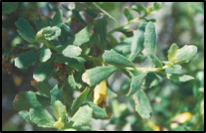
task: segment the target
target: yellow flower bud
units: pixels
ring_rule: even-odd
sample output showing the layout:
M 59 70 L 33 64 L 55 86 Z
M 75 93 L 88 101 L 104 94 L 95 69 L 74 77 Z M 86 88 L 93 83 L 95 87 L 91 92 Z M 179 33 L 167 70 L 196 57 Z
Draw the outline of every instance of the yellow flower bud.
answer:
M 100 107 L 105 108 L 106 106 L 106 101 L 107 93 L 107 89 L 106 80 L 103 80 L 100 84 L 96 85 L 95 89 L 94 90 L 94 103 L 98 105 Z
M 172 119 L 172 122 L 179 123 L 184 123 L 188 121 L 192 118 L 192 114 L 189 112 L 186 112 L 179 114 Z
M 160 127 L 153 122 L 152 121 L 148 121 L 147 124 L 147 125 L 153 129 L 155 131 L 160 131 Z
M 61 118 L 59 118 L 59 120 L 54 123 L 53 126 L 58 127 L 56 128 L 60 129 L 65 125 L 63 124 L 65 123 L 61 122 Z

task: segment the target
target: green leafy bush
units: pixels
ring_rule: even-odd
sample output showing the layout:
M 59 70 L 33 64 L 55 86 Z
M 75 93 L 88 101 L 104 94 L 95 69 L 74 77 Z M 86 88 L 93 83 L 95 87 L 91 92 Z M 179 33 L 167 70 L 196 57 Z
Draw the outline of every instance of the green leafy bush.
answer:
M 111 114 L 115 113 L 113 107 L 107 106 L 107 96 L 113 99 L 114 95 L 118 97 L 106 81 L 115 71 L 120 71 L 126 75 L 130 80 L 129 90 L 125 94 L 126 98 L 130 99 L 132 98 L 134 102 L 133 107 L 134 109 L 142 119 L 150 119 L 152 115 L 153 111 L 150 101 L 141 86 L 148 83 L 148 78 L 150 78 L 150 88 L 152 88 L 152 81 L 156 81 L 160 83 L 159 79 L 164 78 L 178 82 L 184 82 L 195 79 L 191 76 L 187 75 L 181 73 L 182 63 L 187 63 L 197 54 L 197 47 L 193 45 L 186 45 L 180 48 L 175 43 L 171 45 L 167 55 L 168 59 L 163 61 L 158 58 L 155 54 L 156 33 L 154 23 L 156 20 L 148 16 L 157 12 L 164 6 L 162 2 L 155 2 L 153 7 L 146 7 L 141 4 L 132 5 L 131 9 L 125 8 L 123 12 L 128 21 L 124 24 L 116 27 L 110 31 L 107 31 L 107 20 L 110 19 L 117 23 L 114 17 L 104 10 L 99 3 L 94 3 L 76 2 L 76 5 L 71 4 L 68 6 L 62 5 L 66 10 L 72 12 L 71 17 L 66 21 L 64 21 L 63 11 L 50 4 L 50 8 L 55 11 L 54 17 L 43 20 L 41 16 L 31 24 L 29 21 L 22 17 L 18 19 L 15 24 L 19 35 L 32 46 L 30 50 L 19 54 L 14 60 L 15 67 L 22 69 L 26 69 L 36 64 L 39 64 L 38 68 L 33 72 L 34 81 L 31 81 L 31 85 L 39 91 L 37 92 L 27 91 L 18 93 L 15 98 L 13 106 L 18 112 L 19 116 L 24 120 L 32 124 L 45 128 L 55 128 L 62 131 L 85 130 L 93 130 L 87 124 L 93 119 L 109 119 Z M 18 3 L 2 3 L 2 14 L 7 14 L 16 10 Z M 76 33 L 71 32 L 69 25 L 74 18 L 85 26 Z M 136 60 L 141 58 L 142 54 L 151 61 L 147 66 L 141 67 L 136 67 Z M 111 34 L 115 32 L 121 32 L 125 35 L 125 39 L 119 42 Z M 91 22 L 86 22 L 78 12 L 82 11 L 93 19 Z M 139 26 L 136 30 L 125 29 L 125 26 L 138 22 Z M 52 88 L 48 83 L 48 78 L 55 78 L 59 83 Z M 50 114 L 44 107 L 51 106 L 54 114 Z M 82 93 L 78 97 L 74 97 L 73 93 L 77 91 Z M 134 18 L 133 12 L 137 12 L 139 16 Z M 37 33 L 34 29 L 39 29 Z M 35 28 L 31 25 L 37 26 Z

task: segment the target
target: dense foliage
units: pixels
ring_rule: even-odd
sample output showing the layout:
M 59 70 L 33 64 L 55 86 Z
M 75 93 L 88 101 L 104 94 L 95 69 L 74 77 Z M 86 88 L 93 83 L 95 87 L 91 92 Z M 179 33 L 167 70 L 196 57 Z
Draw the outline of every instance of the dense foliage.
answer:
M 10 75 L 15 74 L 12 71 L 12 64 L 18 72 L 21 69 L 29 69 L 33 67 L 32 73 L 34 79 L 29 82 L 31 86 L 35 88 L 35 91 L 27 90 L 21 91 L 14 97 L 13 107 L 21 118 L 30 124 L 52 130 L 70 131 L 87 130 L 110 130 L 102 125 L 101 129 L 96 129 L 90 123 L 93 119 L 110 120 L 109 124 L 117 125 L 116 130 L 122 130 L 122 127 L 128 123 L 132 130 L 204 130 L 204 72 L 194 68 L 187 67 L 194 64 L 193 58 L 196 58 L 198 52 L 204 51 L 204 47 L 198 44 L 177 45 L 180 43 L 176 40 L 169 44 L 167 50 L 156 47 L 157 38 L 156 29 L 157 20 L 150 15 L 154 14 L 154 17 L 165 4 L 161 2 L 154 2 L 152 6 L 145 7 L 143 4 L 134 4 L 129 8 L 124 8 L 123 13 L 127 20 L 126 24 L 120 25 L 118 21 L 112 14 L 106 4 L 115 5 L 114 3 L 97 2 L 75 2 L 67 4 L 62 4 L 63 9 L 59 9 L 54 3 L 36 3 L 29 8 L 48 9 L 55 14 L 51 17 L 36 13 L 32 16 L 21 15 L 23 11 L 30 7 L 25 7 L 25 3 L 15 2 L 2 2 L 2 15 L 19 14 L 15 21 L 16 33 L 12 39 L 11 45 L 8 46 L 3 43 L 2 48 L 2 69 Z M 119 72 L 127 76 L 127 80 L 115 91 L 108 80 L 115 72 Z M 191 6 L 195 13 L 204 13 L 198 4 Z M 2 24 L 2 37 L 9 34 L 10 29 Z M 113 33 L 120 32 L 122 36 L 118 40 Z M 192 105 L 188 104 L 194 103 L 193 99 L 196 99 L 195 103 L 196 105 L 195 109 L 191 112 Z M 132 29 L 128 26 L 131 24 L 137 24 L 138 28 Z M 108 26 L 110 23 L 116 25 L 108 31 Z M 70 12 L 70 17 L 65 16 L 64 12 Z M 23 81 L 13 81 L 17 84 Z M 139 64 L 145 65 L 139 68 Z M 19 76 L 17 79 L 22 80 Z

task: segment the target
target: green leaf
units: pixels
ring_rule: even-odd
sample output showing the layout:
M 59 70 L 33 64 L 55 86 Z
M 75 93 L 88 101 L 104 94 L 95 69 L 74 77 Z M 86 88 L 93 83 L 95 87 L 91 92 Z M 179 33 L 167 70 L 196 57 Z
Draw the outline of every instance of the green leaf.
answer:
M 79 109 L 69 121 L 65 126 L 66 127 L 80 127 L 84 126 L 92 120 L 92 112 L 93 112 L 92 108 L 91 108 L 87 105 L 84 106 L 79 108 Z
M 152 110 L 152 106 L 151 108 L 150 102 L 144 91 L 141 89 L 139 89 L 133 96 L 133 98 L 135 102 L 135 109 L 138 113 L 143 119 L 147 119 L 151 118 L 152 112 L 153 112 Z
M 55 26 L 60 27 L 62 25 L 63 19 L 62 21 L 63 15 L 63 14 L 62 10 L 58 10 L 58 12 L 57 10 L 51 22 L 51 26 Z
M 22 119 L 30 123 L 34 124 L 30 118 L 30 113 L 28 111 L 22 110 L 23 111 L 19 111 L 18 114 Z
M 49 26 L 46 21 L 43 21 L 40 15 L 39 15 L 36 21 L 34 21 L 34 23 L 39 31 L 40 29 L 41 31 L 41 29 L 46 27 Z
M 69 114 L 72 116 L 78 109 L 85 100 L 86 99 L 88 94 L 90 90 L 89 88 L 86 88 L 73 102 L 70 109 Z
M 77 87 L 74 77 L 72 73 L 71 75 L 69 75 L 67 80 L 68 82 L 68 86 L 72 88 L 73 90 L 76 89 L 76 85 Z
M 35 42 L 35 33 L 32 26 L 31 26 L 27 20 L 21 17 L 20 19 L 19 17 L 19 20 L 15 22 L 15 26 L 16 25 L 18 29 L 17 32 L 27 41 L 31 43 Z
M 177 50 L 174 57 L 171 59 L 171 62 L 175 64 L 180 64 L 189 62 L 189 60 L 196 56 L 197 52 L 197 47 L 192 45 L 188 46 L 189 45 L 186 45 L 180 49 Z
M 168 61 L 172 61 L 172 60 L 175 56 L 178 49 L 178 47 L 176 43 L 173 43 L 168 51 Z
M 148 13 L 146 7 L 144 5 L 140 4 L 135 4 L 137 5 L 134 5 L 130 8 L 135 11 L 137 11 L 140 15 L 143 11 L 145 15 Z
M 148 72 L 145 80 L 145 87 L 151 88 L 159 84 L 159 80 L 160 80 L 158 75 L 156 73 L 152 72 L 149 73 Z
M 54 68 L 54 57 L 51 58 L 47 61 L 43 63 L 41 63 L 39 67 L 33 72 L 33 78 L 37 81 L 43 81 L 48 78 L 51 74 Z
M 146 73 L 140 73 L 139 75 L 135 76 L 132 77 L 131 82 L 130 89 L 128 93 L 127 92 L 127 96 L 131 96 L 132 95 L 138 90 L 139 90 L 146 76 Z
M 111 99 L 113 99 L 117 97 L 117 96 L 116 92 L 113 91 L 107 81 L 107 96 Z
M 144 35 L 144 46 L 147 53 L 147 55 L 152 54 L 154 54 L 155 46 L 156 37 L 155 28 L 154 24 L 151 22 L 149 22 L 146 26 L 146 27 Z
M 86 71 L 82 76 L 82 80 L 86 83 L 91 87 L 95 85 L 100 83 L 102 81 L 106 79 L 114 72 L 118 69 L 117 67 L 113 66 L 103 66 L 101 67 L 97 67 L 90 69 L 86 70 Z
M 37 126 L 42 127 L 53 127 L 54 122 L 55 122 L 51 114 L 49 114 L 49 113 L 46 109 L 40 108 L 31 108 L 29 112 L 30 112 L 30 117 L 33 123 L 35 123 Z
M 63 55 L 67 57 L 72 57 L 70 58 L 78 56 L 81 54 L 82 50 L 80 47 L 72 45 L 68 45 L 62 52 Z
M 94 2 L 91 2 L 99 9 L 106 15 L 117 23 L 118 26 L 118 21 L 112 16 L 99 6 Z
M 138 29 L 134 31 L 134 35 L 133 40 L 131 46 L 131 53 L 129 58 L 132 62 L 142 50 L 143 49 L 144 37 L 145 28 L 147 24 L 148 23 L 141 23 Z
M 106 108 L 101 108 L 96 104 L 92 102 L 89 102 L 89 106 L 93 109 L 93 118 L 98 119 L 108 119 L 107 114 Z
M 180 82 L 184 82 L 195 79 L 192 77 L 193 76 L 179 74 L 171 74 L 167 73 L 166 77 L 171 80 Z
M 159 10 L 162 8 L 163 4 L 162 2 L 154 2 L 154 10 L 158 11 Z
M 17 9 L 19 2 L 2 2 L 2 14 L 9 14 Z
M 56 5 L 52 2 L 49 2 L 49 6 L 51 10 L 56 11 L 60 10 L 55 6 Z
M 75 34 L 71 33 L 70 28 L 67 24 L 62 24 L 60 28 L 61 28 L 61 34 L 58 38 L 58 39 L 62 45 L 64 45 L 68 44 L 69 38 L 68 40 L 68 36 L 73 37 L 75 36 L 73 35 Z
M 95 20 L 94 24 L 95 24 L 94 34 L 93 37 L 94 35 L 94 40 L 96 44 L 99 48 L 103 50 L 106 49 L 107 41 L 107 21 L 105 15 L 100 13 L 98 16 L 100 18 L 96 20 L 94 19 Z
M 51 96 L 51 105 L 53 105 L 55 101 L 59 100 L 60 101 L 64 104 L 63 95 L 62 97 L 63 93 L 63 90 L 61 89 L 59 90 L 57 85 L 55 86 L 54 87 L 50 92 Z
M 157 22 L 157 20 L 153 18 L 148 18 L 150 19 L 147 18 L 143 18 L 147 21 L 145 22 Z
M 51 95 L 50 96 L 51 87 L 48 82 L 42 81 L 44 82 L 38 82 L 34 84 L 31 85 L 34 87 L 40 92 L 44 94 L 45 94 L 50 97 Z
M 59 100 L 55 101 L 52 105 L 53 109 L 53 113 L 58 121 L 59 118 L 62 118 L 66 116 L 66 109 L 65 105 L 62 105 L 64 104 L 60 101 Z
M 113 50 L 125 56 L 131 53 L 131 46 L 133 38 L 134 37 L 129 37 L 131 38 L 127 38 L 125 39 L 114 47 Z
M 51 99 L 41 94 L 42 95 L 38 95 L 38 93 L 36 96 L 38 100 L 42 105 L 42 107 L 46 107 L 51 105 L 50 104 Z
M 65 10 L 70 11 L 69 7 L 67 5 L 63 4 L 62 5 L 62 6 Z
M 42 28 L 36 35 L 35 39 L 38 41 L 46 41 L 44 40 L 50 41 L 55 39 L 61 35 L 61 29 L 59 27 L 55 26 L 52 27 L 48 26 L 49 27 Z
M 75 58 L 71 58 L 60 55 L 58 56 L 56 56 L 55 61 L 56 62 L 60 62 L 66 64 L 64 65 L 69 65 L 70 66 L 78 71 L 81 69 L 81 66 L 79 61 Z
M 82 23 L 84 23 L 86 26 L 87 24 L 83 19 L 79 13 L 80 12 L 74 9 L 72 11 L 73 16 Z
M 102 57 L 104 61 L 104 63 L 115 65 L 121 67 L 135 67 L 135 65 L 129 60 L 125 57 L 119 54 L 113 50 L 105 50 L 104 55 L 103 53 Z
M 157 58 L 154 54 L 150 54 L 149 56 L 151 60 L 155 65 L 156 66 L 161 68 L 163 66 L 162 63 L 158 58 L 158 56 Z
M 87 8 L 85 11 L 87 14 L 94 18 L 95 18 L 99 15 L 97 13 L 92 10 Z
M 183 68 L 179 65 L 175 65 L 171 67 L 166 69 L 165 72 L 171 74 L 181 74 L 181 69 Z
M 75 45 L 76 46 L 80 46 L 85 43 L 87 43 L 90 39 L 93 31 L 92 31 L 94 27 L 92 24 L 87 25 L 84 29 L 83 29 L 76 34 L 75 34 L 74 38 L 68 43 Z
M 132 12 L 126 7 L 125 6 L 123 13 L 124 11 L 124 14 L 128 21 L 132 20 L 133 19 L 134 19 Z
M 89 41 L 89 43 L 84 44 L 84 45 L 81 46 L 82 50 L 81 55 L 84 56 L 89 54 L 92 48 L 91 44 L 94 45 L 91 43 L 90 42 L 94 42 L 93 41 Z
M 172 62 L 168 61 L 163 61 L 161 62 L 170 67 L 174 65 Z
M 125 28 L 123 28 L 115 30 L 118 31 L 122 33 L 126 36 L 128 37 L 132 37 L 133 35 L 133 30 Z M 127 39 L 127 38 L 126 37 L 126 39 Z
M 33 50 L 26 52 L 25 52 L 21 54 L 17 57 L 16 57 L 14 61 L 15 61 L 15 66 L 20 69 L 28 68 L 28 67 L 32 65 L 38 61 L 41 49 L 36 49 L 38 50 Z
M 29 110 L 31 108 L 36 107 L 40 107 L 42 106 L 37 99 L 36 94 L 34 92 L 28 91 L 26 92 L 21 92 L 18 94 L 16 96 L 14 100 L 13 107 L 17 110 Z
M 40 62 L 45 62 L 51 57 L 52 53 L 50 49 L 44 45 L 42 49 L 41 48 L 40 58 Z
M 121 103 L 117 101 L 119 100 L 115 99 L 113 100 L 112 101 L 112 107 L 114 118 L 122 118 L 120 117 L 125 116 L 129 114 L 129 112 L 130 112 L 126 103 Z

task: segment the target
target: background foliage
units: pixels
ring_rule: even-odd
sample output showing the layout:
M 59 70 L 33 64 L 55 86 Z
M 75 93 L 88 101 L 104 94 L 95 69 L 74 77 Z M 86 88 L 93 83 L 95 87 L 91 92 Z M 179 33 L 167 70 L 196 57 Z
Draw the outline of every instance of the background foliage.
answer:
M 196 78 L 188 82 L 176 82 L 165 79 L 159 83 L 155 80 L 151 82 L 149 78 L 146 81 L 145 88 L 143 88 L 149 98 L 153 111 L 152 118 L 148 120 L 142 120 L 132 107 L 134 103 L 133 103 L 132 99 L 127 99 L 125 96 L 128 90 L 130 82 L 127 77 L 118 71 L 113 74 L 108 80 L 110 87 L 116 92 L 118 96 L 108 101 L 113 110 L 113 114 L 110 120 L 92 120 L 90 126 L 94 129 L 117 130 L 200 130 L 204 130 L 204 2 L 189 2 L 185 3 L 177 2 L 171 3 L 166 1 L 162 9 L 150 17 L 158 20 L 155 24 L 157 37 L 155 55 L 164 61 L 167 57 L 167 51 L 172 43 L 176 42 L 180 48 L 186 44 L 191 44 L 198 47 L 198 54 L 187 64 L 183 64 L 183 72 Z M 16 27 L 15 23 L 21 16 L 28 20 L 33 27 L 35 27 L 34 22 L 39 15 L 53 17 L 56 7 L 63 10 L 64 21 L 71 21 L 70 26 L 72 33 L 78 33 L 78 28 L 80 29 L 84 27 L 84 20 L 80 19 L 81 23 L 74 20 L 67 20 L 64 18 L 69 18 L 70 13 L 66 11 L 62 4 L 68 5 L 70 3 L 65 3 L 57 2 L 53 3 L 39 2 L 35 3 L 23 2 L 16 7 L 14 2 L 14 13 L 6 14 L 13 11 L 8 10 L 2 17 L 2 45 L 2 59 L 7 58 L 7 53 L 14 52 L 13 56 L 9 57 L 9 61 L 12 62 L 16 56 L 34 46 L 29 44 L 27 49 L 22 49 L 21 46 L 33 41 L 27 37 L 27 42 L 20 37 L 16 30 L 20 30 L 18 26 Z M 35 65 L 23 70 L 17 69 L 12 63 L 11 67 L 2 68 L 2 130 L 55 130 L 48 128 L 44 129 L 24 122 L 13 108 L 12 103 L 16 94 L 22 91 L 37 91 L 30 83 L 32 80 L 33 71 L 39 66 Z M 137 3 L 128 2 L 124 3 L 118 2 L 97 2 L 98 6 L 109 12 L 122 26 L 130 18 L 126 18 L 122 12 L 126 14 L 125 7 L 129 8 Z M 107 31 L 111 31 L 116 26 L 116 22 L 112 19 L 107 20 Z M 141 59 L 137 60 L 139 66 L 143 66 L 149 62 L 142 55 Z M 126 37 L 120 32 L 113 34 L 119 42 Z M 54 86 L 56 80 L 52 79 L 48 81 L 50 86 Z M 142 2 L 141 4 L 148 6 L 152 6 L 153 2 Z M 136 29 L 139 24 L 132 24 L 130 28 Z M 155 75 L 149 72 L 151 78 L 155 76 Z M 51 107 L 47 107 L 47 111 L 51 111 Z M 49 57 L 44 57 L 42 62 Z M 53 25 L 59 22 L 53 21 Z M 34 29 L 35 33 L 40 29 Z M 87 6 L 92 6 L 89 2 Z M 66 56 L 74 56 L 73 54 Z M 28 95 L 32 96 L 32 92 Z M 84 109 L 88 109 L 85 105 Z M 134 17 L 137 16 L 134 12 Z M 72 95 L 79 95 L 75 93 Z M 34 105 L 38 107 L 40 105 Z

